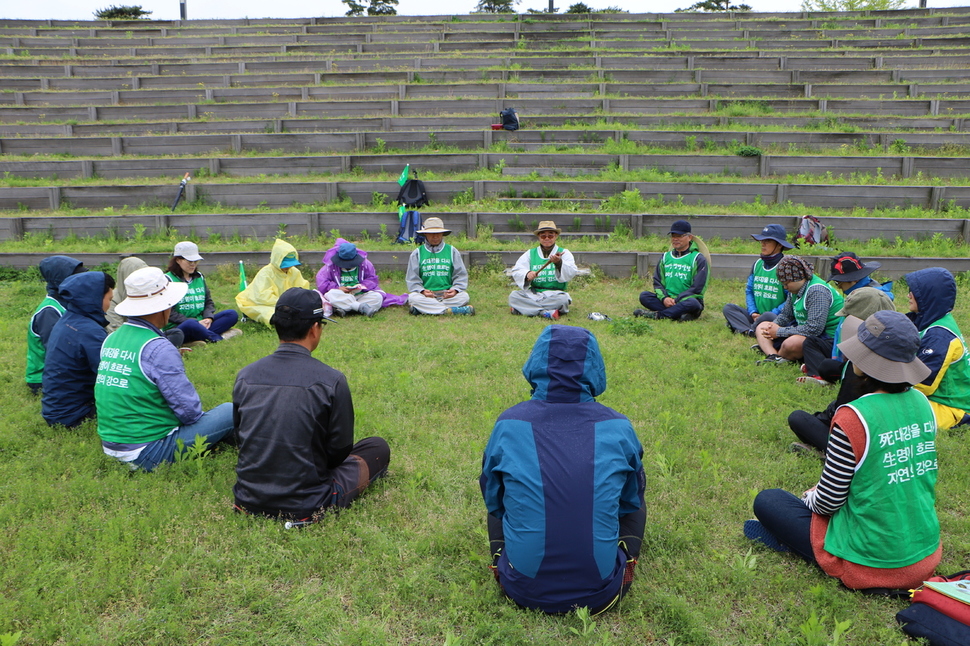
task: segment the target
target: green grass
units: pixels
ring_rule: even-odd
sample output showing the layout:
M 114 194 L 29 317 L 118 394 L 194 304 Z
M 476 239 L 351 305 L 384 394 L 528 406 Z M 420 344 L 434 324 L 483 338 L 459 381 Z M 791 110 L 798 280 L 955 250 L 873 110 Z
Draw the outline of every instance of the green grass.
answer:
M 392 446 L 391 473 L 348 511 L 305 530 L 285 530 L 277 522 L 237 516 L 230 508 L 236 451 L 226 448 L 203 460 L 168 466 L 153 474 L 133 473 L 102 454 L 91 421 L 75 431 L 47 427 L 23 384 L 25 320 L 44 293 L 41 282 L 6 278 L 0 285 L 0 371 L 7 385 L 0 397 L 0 634 L 24 631 L 20 644 L 567 644 L 808 645 L 806 634 L 822 616 L 822 633 L 833 635 L 836 622 L 852 621 L 841 645 L 903 644 L 892 617 L 904 603 L 861 597 L 792 557 L 756 548 L 740 534 L 758 489 L 781 486 L 798 493 L 815 483 L 821 464 L 785 451 L 793 439 L 784 418 L 794 408 L 821 409 L 834 392 L 795 385 L 793 367 L 756 367 L 747 339 L 730 336 L 719 313 L 722 304 L 744 298 L 741 282 L 713 280 L 702 320 L 687 324 L 651 322 L 644 335 L 629 334 L 630 325 L 588 321 L 584 314 L 596 310 L 618 319 L 633 310 L 643 279 L 585 279 L 573 283 L 574 309 L 563 322 L 595 330 L 605 356 L 610 386 L 600 401 L 629 416 L 644 444 L 648 515 L 645 545 L 634 587 L 618 612 L 599 618 L 591 634 L 584 636 L 581 618 L 519 611 L 502 599 L 488 571 L 484 511 L 477 484 L 481 453 L 497 414 L 530 395 L 520 369 L 544 321 L 507 315 L 508 279 L 494 271 L 474 271 L 470 287 L 476 317 L 410 317 L 402 307 L 386 310 L 373 319 L 349 318 L 327 327 L 316 356 L 348 374 L 357 412 L 356 436 L 384 435 Z M 943 433 L 938 442 L 941 466 L 938 499 L 945 549 L 941 572 L 961 570 L 970 545 L 969 490 L 960 468 L 970 457 L 970 447 L 961 433 Z M 207 408 L 228 400 L 237 370 L 276 348 L 274 334 L 248 322 L 243 337 L 189 354 L 185 365 Z M 232 302 L 234 266 L 206 270 L 217 302 Z M 961 280 L 957 320 L 967 321 L 968 286 Z M 400 273 L 384 280 L 388 292 L 404 291 Z

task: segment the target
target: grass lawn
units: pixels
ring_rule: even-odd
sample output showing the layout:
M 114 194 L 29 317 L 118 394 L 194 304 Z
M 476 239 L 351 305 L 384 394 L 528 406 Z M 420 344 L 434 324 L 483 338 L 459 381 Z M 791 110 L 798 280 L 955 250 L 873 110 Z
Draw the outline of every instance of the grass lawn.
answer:
M 22 632 L 19 644 L 527 644 L 898 645 L 905 641 L 893 618 L 905 603 L 857 595 L 795 558 L 754 546 L 740 532 L 757 490 L 780 486 L 799 493 L 816 483 L 820 461 L 790 454 L 786 416 L 794 408 L 821 409 L 835 394 L 832 390 L 795 384 L 795 366 L 755 366 L 749 340 L 729 334 L 719 310 L 725 302 L 743 302 L 743 283 L 713 280 L 702 319 L 693 323 L 645 322 L 635 327 L 586 320 L 591 310 L 628 318 L 645 281 L 590 278 L 573 283 L 574 310 L 562 323 L 589 327 L 599 336 L 610 383 L 600 401 L 630 417 L 644 446 L 648 516 L 644 548 L 633 589 L 620 608 L 587 626 L 576 614 L 554 617 L 519 610 L 501 596 L 488 570 L 485 512 L 477 484 L 481 455 L 497 414 L 530 394 L 520 369 L 540 329 L 551 322 L 508 315 L 508 280 L 496 271 L 473 273 L 469 292 L 478 314 L 472 317 L 411 317 L 403 307 L 386 310 L 373 319 L 355 317 L 327 326 L 317 357 L 347 374 L 357 409 L 357 437 L 383 435 L 392 447 L 390 473 L 349 510 L 303 530 L 285 530 L 279 522 L 236 515 L 231 509 L 236 450 L 223 449 L 204 459 L 164 467 L 152 474 L 136 473 L 102 454 L 93 421 L 73 431 L 47 427 L 23 383 L 25 322 L 44 294 L 41 281 L 0 281 L 0 396 L 0 634 Z M 969 488 L 958 470 L 970 460 L 967 438 L 959 431 L 940 435 L 938 502 L 944 541 L 943 574 L 966 568 L 970 551 Z M 277 347 L 274 332 L 246 322 L 243 337 L 195 351 L 185 361 L 207 409 L 229 399 L 236 371 Z M 230 305 L 236 280 L 235 267 L 207 268 L 216 301 Z M 961 280 L 957 320 L 968 326 L 967 285 Z M 388 292 L 405 291 L 399 273 L 383 282 Z M 897 286 L 897 303 L 905 303 L 905 292 Z

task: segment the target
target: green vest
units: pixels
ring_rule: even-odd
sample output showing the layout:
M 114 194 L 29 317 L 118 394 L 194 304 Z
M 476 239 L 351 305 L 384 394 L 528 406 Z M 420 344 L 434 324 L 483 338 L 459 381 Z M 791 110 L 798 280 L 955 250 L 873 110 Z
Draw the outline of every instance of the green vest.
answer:
M 898 394 L 881 393 L 866 395 L 848 404 L 862 419 L 866 434 L 866 451 L 852 478 L 846 503 L 832 516 L 823 545 L 827 552 L 856 564 L 884 569 L 904 567 L 920 561 L 937 550 L 940 540 L 940 530 L 935 508 L 935 485 L 937 480 L 936 427 L 934 413 L 925 396 L 914 388 Z
M 760 258 L 755 262 L 752 272 L 753 276 L 753 294 L 758 314 L 769 312 L 785 302 L 786 296 L 784 289 L 776 274 L 776 266 L 769 269 L 765 268 L 764 260 Z
M 339 284 L 343 287 L 355 287 L 359 282 L 359 272 L 358 268 L 354 268 L 350 269 L 340 269 L 340 279 Z
M 188 318 L 198 319 L 205 308 L 205 295 L 206 287 L 204 277 L 200 274 L 188 283 L 188 290 L 185 296 L 174 306 L 174 310 Z M 169 272 L 165 274 L 174 282 L 182 282 L 180 278 L 176 277 L 173 273 Z M 166 327 L 173 327 L 171 324 Z
M 662 258 L 663 276 L 663 285 L 667 292 L 674 298 L 692 286 L 696 268 L 696 257 L 701 254 L 692 243 L 692 250 L 680 257 L 675 257 L 672 251 L 666 251 Z M 706 284 L 701 294 L 689 296 L 688 298 L 701 298 L 706 290 Z
M 48 295 L 37 307 L 32 315 L 28 326 L 27 343 L 26 376 L 26 383 L 41 384 L 46 354 L 46 349 L 40 337 L 32 330 L 35 317 L 46 307 L 52 307 L 58 311 L 60 315 L 64 314 L 65 308 L 55 299 Z
M 164 437 L 181 424 L 155 384 L 148 379 L 141 370 L 141 353 L 147 343 L 161 337 L 151 329 L 127 323 L 106 338 L 102 346 L 95 387 L 95 396 L 98 414 L 98 432 L 103 441 L 130 444 L 147 443 Z
M 537 291 L 559 290 L 562 291 L 566 289 L 567 283 L 557 281 L 555 278 L 556 268 L 554 264 L 551 263 L 540 271 L 531 284 L 532 288 Z M 548 258 L 543 258 L 540 253 L 540 246 L 530 250 L 530 264 L 529 271 L 537 271 L 541 266 L 547 262 Z M 562 248 L 556 245 L 551 252 L 550 255 L 564 251 Z
M 842 308 L 844 301 L 844 297 L 838 291 L 817 275 L 813 275 L 812 279 L 808 283 L 802 293 L 802 297 L 793 303 L 793 313 L 798 325 L 804 325 L 807 320 L 807 313 L 805 303 L 805 298 L 808 292 L 810 286 L 818 284 L 824 285 L 832 294 L 832 302 L 828 312 L 824 333 L 830 338 L 834 338 L 836 328 L 840 321 L 840 317 L 835 314 Z
M 927 330 L 937 326 L 947 329 L 959 338 L 963 348 L 963 353 L 961 357 L 948 366 L 943 378 L 935 391 L 930 397 L 934 401 L 946 406 L 962 410 L 966 412 L 970 411 L 970 360 L 963 337 L 951 312 L 929 326 Z M 926 330 L 920 333 L 921 338 Z
M 419 273 L 425 290 L 436 291 L 448 290 L 452 288 L 452 246 L 446 243 L 438 253 L 432 253 L 426 245 L 420 245 L 419 250 Z

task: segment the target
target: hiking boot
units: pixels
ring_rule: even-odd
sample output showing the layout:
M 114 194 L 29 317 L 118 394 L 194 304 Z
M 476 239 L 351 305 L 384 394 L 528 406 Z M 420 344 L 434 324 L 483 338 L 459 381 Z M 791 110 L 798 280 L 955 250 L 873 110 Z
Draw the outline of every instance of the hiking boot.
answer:
M 377 312 L 378 308 L 373 306 L 365 305 L 361 305 L 359 309 L 359 313 L 371 319 Z
M 462 306 L 454 307 L 450 308 L 452 314 L 457 315 L 474 315 L 475 313 L 474 307 L 470 305 Z
M 789 360 L 785 359 L 777 354 L 771 354 L 762 359 L 757 361 L 755 365 L 769 365 L 767 364 L 777 365 L 789 363 Z
M 633 311 L 633 317 L 639 317 L 653 320 L 657 320 L 659 317 L 658 313 L 653 311 L 638 308 Z
M 421 313 L 416 307 L 412 306 L 409 309 L 409 314 L 412 315 L 416 316 L 421 315 Z
M 236 328 L 231 328 L 225 332 L 221 335 L 222 341 L 227 340 L 243 334 L 243 330 Z
M 521 312 L 514 308 L 510 307 L 510 314 L 513 315 L 521 315 Z
M 756 519 L 744 521 L 743 532 L 746 537 L 762 544 L 775 551 L 782 552 L 786 552 L 790 551 L 788 547 L 783 544 Z
M 334 308 L 332 315 L 335 315 L 341 318 L 345 318 L 347 313 L 347 311 L 342 309 Z
M 198 341 L 193 341 L 185 343 L 181 347 L 191 349 L 202 348 L 207 345 L 207 342 L 203 340 L 196 340 Z
M 543 310 L 545 311 L 540 312 L 540 316 L 546 318 L 554 320 L 558 320 L 560 316 L 558 310 L 547 311 Z

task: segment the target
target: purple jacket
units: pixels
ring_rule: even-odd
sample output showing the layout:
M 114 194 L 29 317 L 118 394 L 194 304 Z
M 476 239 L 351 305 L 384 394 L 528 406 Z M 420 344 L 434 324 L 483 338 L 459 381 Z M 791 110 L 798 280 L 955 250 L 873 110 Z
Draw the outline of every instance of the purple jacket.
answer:
M 404 305 L 407 301 L 407 295 L 398 295 L 388 294 L 379 288 L 379 280 L 372 262 L 367 259 L 367 252 L 358 248 L 358 254 L 363 258 L 363 262 L 358 269 L 358 282 L 370 291 L 379 291 L 383 297 L 382 307 L 387 307 L 391 305 Z M 323 256 L 323 265 L 316 275 L 317 288 L 324 296 L 328 291 L 339 288 L 341 268 L 337 267 L 332 261 L 340 246 L 348 241 L 342 238 L 337 238 L 334 244 Z

